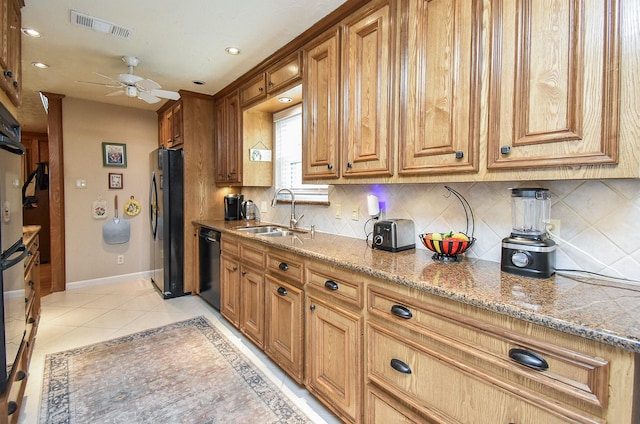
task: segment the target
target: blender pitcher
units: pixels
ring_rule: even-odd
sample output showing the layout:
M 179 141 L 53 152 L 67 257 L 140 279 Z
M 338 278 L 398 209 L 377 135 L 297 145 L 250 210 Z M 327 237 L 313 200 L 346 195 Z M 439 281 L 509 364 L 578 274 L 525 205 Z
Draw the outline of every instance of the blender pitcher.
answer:
M 530 188 L 517 188 L 512 190 L 511 198 L 512 210 L 512 237 L 522 237 L 536 239 L 541 239 L 546 238 L 546 226 L 549 222 L 550 218 L 550 198 L 548 189 Z
M 511 193 L 512 211 L 512 236 L 502 239 L 501 270 L 505 272 L 527 277 L 542 278 L 548 278 L 555 273 L 555 259 L 556 243 L 547 236 L 546 226 L 550 221 L 550 198 L 548 189 L 536 188 L 513 188 Z

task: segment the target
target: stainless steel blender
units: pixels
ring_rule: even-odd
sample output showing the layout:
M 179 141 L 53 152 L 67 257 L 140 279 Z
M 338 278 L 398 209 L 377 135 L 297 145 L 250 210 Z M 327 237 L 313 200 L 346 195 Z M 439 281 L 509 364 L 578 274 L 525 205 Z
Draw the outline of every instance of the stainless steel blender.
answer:
M 548 189 L 538 188 L 515 188 L 511 190 L 512 216 L 512 229 L 511 236 L 502 240 L 502 248 L 501 267 L 502 271 L 523 276 L 539 278 L 547 278 L 555 273 L 555 259 L 556 243 L 548 237 L 546 227 L 550 219 L 550 198 Z

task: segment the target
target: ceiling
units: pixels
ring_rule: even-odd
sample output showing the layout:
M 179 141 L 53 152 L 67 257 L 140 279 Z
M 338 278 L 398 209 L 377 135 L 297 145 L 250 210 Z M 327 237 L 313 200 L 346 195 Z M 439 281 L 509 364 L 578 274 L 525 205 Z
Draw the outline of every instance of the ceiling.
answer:
M 165 102 L 149 104 L 142 100 L 121 95 L 105 97 L 115 89 L 97 85 L 80 83 L 76 81 L 110 83 L 95 72 L 117 79 L 118 75 L 129 71 L 121 56 L 137 56 L 141 61 L 134 71 L 136 75 L 156 81 L 165 90 L 176 91 L 182 89 L 213 95 L 342 4 L 346 0 L 243 0 L 239 1 L 219 0 L 190 0 L 183 2 L 164 0 L 120 0 L 98 1 L 74 0 L 25 0 L 25 6 L 22 10 L 22 26 L 37 29 L 42 35 L 39 39 L 22 35 L 22 57 L 23 103 L 18 112 L 18 118 L 25 131 L 46 131 L 46 119 L 39 95 L 40 91 L 55 93 L 71 97 L 155 111 Z M 126 39 L 72 24 L 71 10 L 129 29 L 132 35 Z M 233 57 L 224 51 L 229 45 L 241 49 L 241 54 Z M 49 69 L 39 69 L 32 66 L 33 61 L 49 64 Z M 193 85 L 194 80 L 204 81 L 204 85 Z

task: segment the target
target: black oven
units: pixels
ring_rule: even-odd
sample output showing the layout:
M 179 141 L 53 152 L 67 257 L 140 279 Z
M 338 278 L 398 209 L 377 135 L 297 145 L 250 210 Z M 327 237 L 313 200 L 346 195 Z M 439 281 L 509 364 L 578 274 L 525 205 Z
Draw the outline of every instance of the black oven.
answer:
M 0 337 L 0 392 L 4 392 L 13 366 L 22 345 L 27 327 L 25 309 L 24 260 L 28 253 L 22 239 L 23 232 L 22 209 L 22 156 L 25 150 L 20 141 L 20 128 L 17 122 L 4 106 L 0 104 L 0 257 L 0 284 L 2 288 L 2 301 L 0 309 L 3 318 Z

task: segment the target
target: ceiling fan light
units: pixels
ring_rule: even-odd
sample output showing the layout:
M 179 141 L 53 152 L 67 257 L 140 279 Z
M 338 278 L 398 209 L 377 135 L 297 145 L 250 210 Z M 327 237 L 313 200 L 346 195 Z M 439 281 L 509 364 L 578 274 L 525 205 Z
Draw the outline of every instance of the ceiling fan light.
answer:
M 137 97 L 138 92 L 135 86 L 128 86 L 125 88 L 125 92 L 126 96 L 131 97 Z

